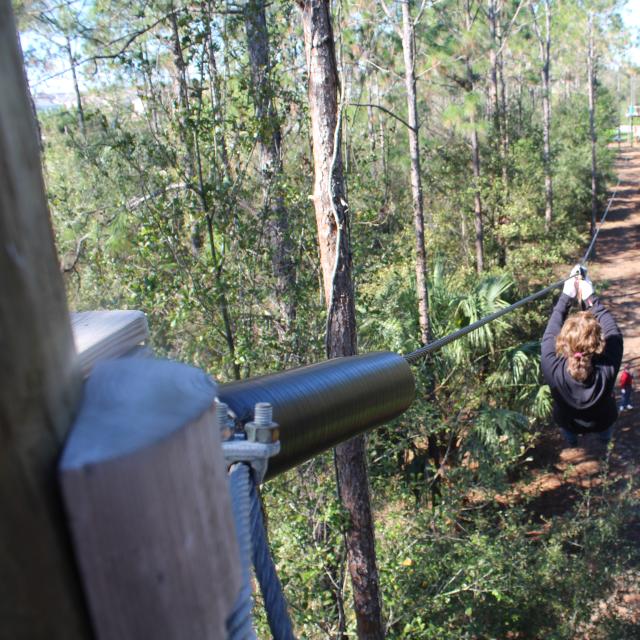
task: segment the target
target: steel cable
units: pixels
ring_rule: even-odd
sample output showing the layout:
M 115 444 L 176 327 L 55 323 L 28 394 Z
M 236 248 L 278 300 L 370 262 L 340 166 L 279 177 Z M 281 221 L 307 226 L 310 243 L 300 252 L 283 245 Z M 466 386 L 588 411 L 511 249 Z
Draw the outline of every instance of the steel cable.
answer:
M 229 473 L 229 486 L 232 508 L 240 554 L 242 584 L 232 612 L 227 621 L 227 631 L 229 640 L 256 640 L 252 617 L 253 602 L 251 582 L 251 566 L 253 565 L 263 596 L 268 621 L 274 640 L 295 640 L 285 598 L 268 545 L 260 503 L 254 478 L 249 464 L 239 463 L 231 466 Z
M 294 635 L 285 597 L 271 554 L 266 534 L 261 503 L 255 483 L 252 481 L 249 488 L 250 502 L 251 506 L 250 519 L 252 546 L 252 558 L 256 576 L 263 596 L 265 609 L 269 626 L 274 640 L 296 640 Z
M 252 544 L 250 530 L 251 507 L 250 488 L 252 483 L 249 466 L 243 463 L 233 464 L 229 472 L 229 490 L 239 549 L 242 583 L 232 612 L 227 621 L 227 631 L 229 640 L 256 640 L 252 617 L 253 601 L 251 583 L 251 564 Z

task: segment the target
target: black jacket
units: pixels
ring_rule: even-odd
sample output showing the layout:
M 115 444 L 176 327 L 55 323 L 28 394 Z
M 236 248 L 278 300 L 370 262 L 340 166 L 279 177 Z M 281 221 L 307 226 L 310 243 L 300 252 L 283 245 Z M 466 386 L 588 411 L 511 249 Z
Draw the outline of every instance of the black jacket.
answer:
M 541 348 L 541 362 L 544 378 L 550 387 L 554 403 L 553 413 L 555 421 L 561 427 L 575 433 L 598 432 L 608 429 L 615 421 L 618 415 L 613 391 L 623 354 L 623 340 L 622 335 L 613 317 L 594 295 L 589 299 L 593 304 L 589 309 L 595 316 L 601 325 L 606 343 L 603 354 L 593 357 L 593 373 L 584 383 L 576 380 L 566 371 L 566 358 L 556 356 L 555 349 L 556 339 L 568 314 L 573 299 L 562 292 L 553 310 L 542 339 Z

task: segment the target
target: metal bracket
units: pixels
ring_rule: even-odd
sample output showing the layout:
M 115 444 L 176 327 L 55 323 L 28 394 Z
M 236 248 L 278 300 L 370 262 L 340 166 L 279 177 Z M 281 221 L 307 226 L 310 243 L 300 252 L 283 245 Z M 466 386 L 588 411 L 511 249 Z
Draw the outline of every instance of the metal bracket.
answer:
M 268 403 L 256 403 L 254 421 L 245 424 L 245 433 L 232 433 L 232 421 L 229 417 L 227 404 L 216 402 L 216 421 L 222 437 L 222 451 L 228 466 L 241 462 L 251 465 L 256 483 L 262 484 L 268 467 L 268 459 L 280 453 L 279 427 L 272 419 L 272 406 Z
M 257 443 L 244 440 L 234 440 L 222 442 L 223 454 L 228 466 L 230 466 L 235 463 L 242 462 L 249 464 L 253 471 L 256 483 L 260 485 L 263 481 L 268 467 L 268 462 L 269 458 L 279 453 L 280 449 L 280 441 L 270 444 Z

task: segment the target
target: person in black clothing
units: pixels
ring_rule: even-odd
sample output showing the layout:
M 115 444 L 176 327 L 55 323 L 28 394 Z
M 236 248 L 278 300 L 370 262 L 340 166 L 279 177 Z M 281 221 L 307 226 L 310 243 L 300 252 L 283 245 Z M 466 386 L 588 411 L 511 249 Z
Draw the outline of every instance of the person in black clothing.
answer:
M 586 272 L 578 265 L 573 269 L 553 310 L 542 339 L 541 348 L 541 362 L 544 378 L 550 387 L 553 400 L 553 415 L 569 446 L 576 446 L 578 434 L 597 433 L 601 441 L 608 442 L 618 413 L 613 392 L 623 353 L 623 340 L 622 335 L 613 317 L 595 295 L 592 283 L 586 276 Z M 585 310 L 568 316 L 570 307 L 578 299 Z

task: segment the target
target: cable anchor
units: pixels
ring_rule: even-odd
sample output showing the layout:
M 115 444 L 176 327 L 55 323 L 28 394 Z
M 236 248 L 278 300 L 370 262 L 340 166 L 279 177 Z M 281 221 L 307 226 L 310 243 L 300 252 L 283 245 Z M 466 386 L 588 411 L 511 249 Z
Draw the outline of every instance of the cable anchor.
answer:
M 273 421 L 273 409 L 270 403 L 263 402 L 255 404 L 254 415 L 254 421 L 244 424 L 244 432 L 233 432 L 233 421 L 230 417 L 228 406 L 224 403 L 216 401 L 216 423 L 221 433 L 223 454 L 228 467 L 239 462 L 248 464 L 253 471 L 256 484 L 262 484 L 268 467 L 268 459 L 280 453 L 279 425 Z

